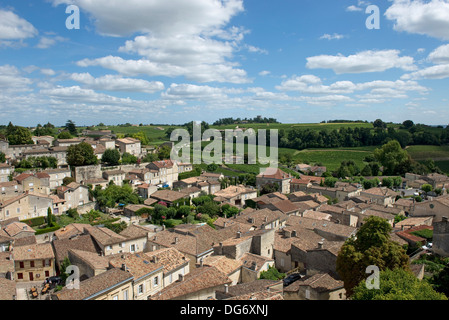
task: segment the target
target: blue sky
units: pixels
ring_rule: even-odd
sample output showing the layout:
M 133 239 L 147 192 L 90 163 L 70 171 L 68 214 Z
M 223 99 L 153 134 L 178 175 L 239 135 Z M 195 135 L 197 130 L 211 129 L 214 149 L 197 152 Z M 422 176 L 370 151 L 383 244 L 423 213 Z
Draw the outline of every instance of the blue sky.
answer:
M 213 121 L 225 117 L 273 117 L 284 123 L 307 123 L 338 119 L 403 122 L 407 119 L 433 125 L 449 123 L 448 79 L 449 73 L 449 0 L 394 0 L 373 2 L 358 0 L 159 0 L 52 0 L 14 1 L 0 0 L 0 125 L 10 121 L 18 125 L 32 126 L 49 122 L 60 126 L 70 119 L 79 125 L 134 123 L 157 123 L 180 124 L 195 120 Z M 68 29 L 65 24 L 70 15 L 65 9 L 70 5 L 76 5 L 80 12 L 80 29 Z M 365 23 L 372 13 L 366 13 L 367 7 L 374 4 L 379 8 L 380 29 L 368 29 Z

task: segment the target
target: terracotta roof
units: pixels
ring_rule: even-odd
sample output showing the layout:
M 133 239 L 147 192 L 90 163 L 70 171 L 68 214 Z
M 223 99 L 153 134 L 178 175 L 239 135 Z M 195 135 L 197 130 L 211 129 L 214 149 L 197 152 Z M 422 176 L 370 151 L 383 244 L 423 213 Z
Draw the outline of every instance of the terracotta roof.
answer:
M 259 279 L 257 280 L 245 283 L 240 283 L 236 285 L 228 287 L 228 293 L 226 294 L 223 288 L 216 291 L 223 295 L 230 297 L 228 298 L 241 296 L 254 293 L 261 292 L 266 292 L 272 287 L 276 285 L 282 284 L 282 281 L 263 279 Z
M 44 259 L 51 259 L 55 257 L 53 251 L 51 243 L 45 243 L 43 244 L 36 244 L 27 246 L 15 247 L 13 251 L 14 260 L 19 261 L 31 260 Z
M 135 280 L 137 280 L 143 277 L 163 269 L 163 265 L 159 262 L 155 263 L 147 260 L 145 255 L 137 253 L 135 254 L 127 253 L 121 253 L 106 257 L 109 261 L 110 265 L 116 268 L 120 268 L 124 265 L 129 273 L 133 275 Z
M 164 273 L 171 272 L 169 271 L 175 270 L 180 267 L 187 263 L 191 260 L 178 250 L 174 248 L 163 248 L 161 249 L 150 252 L 147 252 L 142 255 L 146 256 L 151 262 L 155 259 L 164 266 Z
M 60 300 L 87 300 L 95 298 L 95 296 L 104 291 L 111 289 L 120 285 L 121 284 L 132 281 L 133 277 L 130 273 L 117 268 L 114 268 L 93 277 L 80 282 L 80 290 L 73 290 L 65 288 L 58 292 L 53 295 Z
M 282 291 L 273 292 L 267 291 L 263 292 L 258 292 L 250 293 L 243 295 L 232 297 L 224 300 L 239 300 L 237 301 L 246 300 L 256 301 L 259 300 L 284 300 L 283 294 Z
M 14 281 L 3 278 L 0 278 L 0 300 L 14 300 L 13 296 L 16 296 L 16 282 Z
M 242 194 L 252 193 L 256 193 L 258 191 L 257 190 L 249 188 L 243 185 L 239 185 L 235 186 L 230 186 L 224 189 L 217 191 L 214 195 L 219 197 L 223 197 L 224 198 L 229 199 Z
M 146 238 L 148 237 L 149 230 L 141 226 L 132 224 L 125 228 L 122 232 L 121 230 L 120 235 L 125 237 L 129 239 L 133 239 Z M 148 206 L 143 206 L 146 207 Z
M 262 227 L 262 226 L 278 220 L 282 221 L 286 220 L 287 216 L 280 211 L 274 211 L 267 209 L 256 210 L 246 213 L 243 212 L 238 215 L 234 216 L 235 221 L 243 223 L 252 225 L 258 227 Z
M 372 188 L 362 191 L 367 194 L 380 196 L 389 197 L 394 197 L 400 194 L 388 188 L 384 187 L 378 187 L 376 188 Z
M 59 239 L 67 239 L 75 235 L 80 235 L 84 233 L 84 228 L 88 228 L 92 226 L 88 224 L 84 224 L 72 223 L 54 232 L 54 235 Z
M 26 224 L 21 222 L 13 222 L 4 227 L 3 230 L 9 235 L 7 236 L 13 237 L 17 236 L 19 233 L 24 232 L 34 234 L 36 231 Z
M 333 278 L 333 277 L 326 273 L 319 273 L 312 276 L 307 276 L 299 280 L 294 282 L 283 290 L 289 292 L 294 292 L 298 291 L 300 287 L 305 286 L 309 287 L 313 289 L 318 292 L 322 292 L 331 291 L 343 288 L 343 281 L 337 280 Z
M 171 160 L 162 160 L 158 161 L 153 161 L 152 164 L 159 168 L 172 168 L 174 164 L 173 163 Z
M 54 240 L 52 243 L 54 248 L 55 254 L 58 262 L 62 262 L 68 255 L 68 250 L 80 250 L 85 252 L 89 252 L 99 254 L 101 250 L 95 243 L 95 242 L 90 235 L 81 235 L 77 237 L 72 239 L 67 238 Z
M 159 190 L 157 191 L 151 195 L 151 197 L 159 200 L 171 202 L 187 197 L 185 193 L 169 190 Z
M 123 242 L 123 241 L 127 240 L 127 238 L 118 234 L 107 228 L 103 227 L 92 227 L 90 228 L 85 228 L 90 235 L 99 243 L 104 246 L 110 245 Z
M 241 268 L 242 264 L 242 261 L 228 258 L 226 256 L 222 255 L 214 255 L 206 257 L 203 261 L 203 265 L 212 266 L 216 267 L 218 270 L 229 276 L 237 270 Z
M 40 179 L 50 178 L 49 174 L 48 174 L 44 172 L 38 172 L 37 174 L 36 172 L 36 177 Z
M 276 168 L 269 167 L 263 172 L 256 176 L 260 178 L 265 178 L 282 180 L 291 178 L 291 176 L 280 169 L 278 168 Z
M 294 211 L 298 211 L 298 206 L 297 206 L 292 202 L 289 200 L 281 200 L 270 204 L 270 206 L 272 206 L 276 209 L 284 213 L 289 213 Z
M 174 282 L 152 297 L 151 300 L 166 300 L 177 299 L 189 294 L 216 287 L 232 283 L 232 281 L 215 267 L 208 266 L 204 266 L 196 269 L 185 275 L 183 280 Z
M 239 259 L 242 263 L 242 266 L 255 271 L 260 271 L 264 264 L 268 262 L 272 262 L 275 260 L 268 258 L 259 255 L 248 252 L 247 252 Z
M 98 253 L 89 251 L 73 249 L 71 249 L 66 253 L 71 255 L 75 256 L 86 264 L 94 270 L 98 271 L 101 270 L 106 270 L 109 266 L 109 262 L 108 258 Z
M 395 228 L 401 228 L 402 226 L 407 227 L 417 226 L 422 225 L 429 222 L 430 219 L 430 224 L 432 224 L 433 217 L 429 216 L 430 217 L 410 217 L 403 220 L 399 222 L 395 223 Z

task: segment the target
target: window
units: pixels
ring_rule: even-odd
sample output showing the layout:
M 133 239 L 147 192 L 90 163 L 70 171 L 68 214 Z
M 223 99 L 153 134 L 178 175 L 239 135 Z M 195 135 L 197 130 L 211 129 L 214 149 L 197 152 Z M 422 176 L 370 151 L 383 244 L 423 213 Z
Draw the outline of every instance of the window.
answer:
M 306 299 L 310 299 L 310 290 L 307 288 L 305 292 L 305 297 Z
M 281 258 L 280 263 L 283 268 L 284 266 L 284 260 L 285 259 Z
M 129 296 L 128 298 L 128 290 L 124 290 L 123 293 L 123 298 L 124 300 L 128 300 Z
M 110 251 L 111 249 L 112 251 L 112 245 L 111 247 L 110 245 L 106 247 L 106 250 Z
M 17 278 L 21 280 L 23 279 L 23 273 L 17 273 Z
M 45 271 L 45 277 L 49 277 L 50 276 L 49 271 Z
M 24 268 L 24 262 L 19 262 L 19 266 L 20 268 Z
M 134 252 L 136 249 L 135 250 L 135 245 L 134 244 L 130 246 L 130 252 Z
M 138 287 L 138 294 L 143 294 L 143 284 L 140 284 Z
M 30 267 L 35 267 L 35 265 L 34 261 L 30 261 Z
M 155 288 L 156 287 L 158 286 L 158 279 L 160 278 L 156 277 L 155 276 L 153 283 Z
M 20 213 L 20 208 L 17 208 L 16 212 L 19 213 Z
M 6 216 L 9 216 L 9 210 L 6 210 Z
M 113 296 L 113 300 L 118 300 L 118 295 L 114 295 L 116 296 Z

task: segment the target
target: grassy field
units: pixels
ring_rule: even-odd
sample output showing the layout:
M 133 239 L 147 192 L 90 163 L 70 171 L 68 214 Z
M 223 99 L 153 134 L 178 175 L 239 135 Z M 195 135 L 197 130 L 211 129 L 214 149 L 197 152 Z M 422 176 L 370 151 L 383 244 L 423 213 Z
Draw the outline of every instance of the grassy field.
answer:
M 449 161 L 449 146 L 431 146 L 417 145 L 415 146 L 411 146 L 407 147 L 407 151 L 414 160 L 423 160 L 432 159 L 436 161 Z

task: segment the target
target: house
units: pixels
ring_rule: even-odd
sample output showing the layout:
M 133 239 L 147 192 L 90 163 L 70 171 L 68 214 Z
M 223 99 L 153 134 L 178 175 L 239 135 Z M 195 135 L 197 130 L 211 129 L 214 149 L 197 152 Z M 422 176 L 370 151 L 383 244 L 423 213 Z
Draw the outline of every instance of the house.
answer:
M 55 258 L 51 243 L 45 243 L 43 244 L 35 244 L 26 246 L 14 247 L 13 253 L 13 257 L 15 265 L 15 278 L 17 282 L 32 281 L 43 281 L 47 278 L 55 275 Z
M 363 196 L 369 198 L 373 202 L 383 206 L 389 206 L 394 204 L 399 193 L 396 192 L 388 188 L 384 187 L 377 187 L 366 190 L 360 192 L 360 196 Z
M 307 275 L 313 275 L 317 273 L 328 273 L 334 278 L 339 279 L 339 276 L 336 270 L 336 262 L 338 254 L 341 248 L 345 241 L 326 241 L 320 241 L 315 248 L 307 250 L 305 263 Z
M 72 182 L 66 186 L 61 186 L 56 189 L 57 193 L 57 196 L 61 202 L 61 206 L 55 206 L 53 213 L 56 214 L 61 214 L 72 208 L 77 209 L 80 213 L 92 209 L 89 207 L 83 210 L 81 207 L 85 206 L 92 203 L 89 197 L 89 188 L 76 182 Z M 56 197 L 53 198 L 57 201 Z
M 273 293 L 282 293 L 283 289 L 283 283 L 282 281 L 263 279 L 258 280 L 239 284 L 230 286 L 226 285 L 223 288 L 216 291 L 216 300 L 227 300 L 233 298 L 239 298 L 246 295 L 251 294 L 270 292 Z
M 403 230 L 408 229 L 419 226 L 424 225 L 428 226 L 432 226 L 433 221 L 433 217 L 411 217 L 403 220 L 394 224 L 394 229 L 399 230 Z
M 24 220 L 40 216 L 46 216 L 48 208 L 53 208 L 53 199 L 48 196 L 40 194 L 29 193 L 25 192 L 15 197 L 3 200 L 0 204 L 0 220 L 5 220 L 16 217 L 20 220 Z
M 61 265 L 65 259 L 69 257 L 68 252 L 71 250 L 81 250 L 81 251 L 94 253 L 98 255 L 102 252 L 93 238 L 89 235 L 83 234 L 79 235 L 75 234 L 70 237 L 59 238 L 52 241 L 52 243 L 55 255 L 55 259 L 57 270 L 61 270 Z
M 415 199 L 413 198 L 401 198 L 397 200 L 393 206 L 396 208 L 403 210 L 406 216 L 408 216 L 411 212 L 415 202 Z
M 168 186 L 172 187 L 174 182 L 178 180 L 178 166 L 177 162 L 174 162 L 170 160 L 161 160 L 159 161 L 155 161 L 148 164 L 147 168 L 151 170 L 157 170 L 158 172 L 159 180 L 158 184 L 160 184 L 163 186 Z
M 88 227 L 84 228 L 84 232 L 91 235 L 100 249 L 102 254 L 106 256 L 119 253 L 132 253 L 143 252 L 147 244 L 147 240 L 148 238 L 147 233 L 142 230 L 133 229 L 137 226 L 129 226 L 134 230 L 123 230 L 121 234 L 118 234 L 107 228 L 103 227 L 94 227 Z
M 9 177 L 14 171 L 14 167 L 8 164 L 4 163 L 0 163 L 0 181 L 1 183 L 10 181 L 9 178 Z
M 112 268 L 98 275 L 80 282 L 79 285 L 79 289 L 74 290 L 66 287 L 52 295 L 52 300 L 133 300 L 133 282 L 134 278 L 132 274 L 119 268 Z
M 279 193 L 286 194 L 290 193 L 290 183 L 292 179 L 291 175 L 288 174 L 278 168 L 268 167 L 262 172 L 256 176 L 256 185 L 258 189 L 261 189 L 263 185 L 270 183 L 276 183 L 279 187 Z
M 110 266 L 107 257 L 102 255 L 102 253 L 99 254 L 95 252 L 73 249 L 69 249 L 67 253 L 68 258 L 71 264 L 78 267 L 79 275 L 81 281 L 97 276 L 108 271 Z
M 202 265 L 207 266 L 212 266 L 216 268 L 228 277 L 232 281 L 231 286 L 235 285 L 241 282 L 241 277 L 242 261 L 234 259 L 229 258 L 224 255 L 212 255 L 205 258 L 200 263 L 200 267 L 202 263 Z
M 150 197 L 151 195 L 155 193 L 158 189 L 156 186 L 145 183 L 142 184 L 137 186 L 137 190 L 139 195 L 145 199 L 151 198 Z
M 49 186 L 50 190 L 56 189 L 58 187 L 63 185 L 63 179 L 67 177 L 71 177 L 71 170 L 67 168 L 63 168 L 59 169 L 49 169 L 41 171 L 49 176 Z
M 180 276 L 184 276 L 190 272 L 190 260 L 186 255 L 174 248 L 170 247 L 171 248 L 163 248 L 155 251 L 143 253 L 145 257 L 147 257 L 148 261 L 151 261 L 155 263 L 159 263 L 164 266 L 163 273 L 163 287 L 167 286 L 178 280 Z
M 290 191 L 291 193 L 304 190 L 308 187 L 314 186 L 318 186 L 323 182 L 324 182 L 325 178 L 320 177 L 312 176 L 301 175 L 299 179 L 295 178 L 292 178 L 290 184 Z
M 216 268 L 211 266 L 204 266 L 202 267 L 196 268 L 186 275 L 180 275 L 177 281 L 167 286 L 156 295 L 155 295 L 148 300 L 201 300 L 216 299 L 215 292 L 226 284 L 229 284 L 233 281 Z
M 140 156 L 142 152 L 141 147 L 141 141 L 130 137 L 127 137 L 122 139 L 118 139 L 115 141 L 116 145 L 119 150 L 121 154 L 128 153 L 135 156 Z
M 239 259 L 242 263 L 241 280 L 243 283 L 257 281 L 255 280 L 260 279 L 261 273 L 267 271 L 270 267 L 274 267 L 274 259 L 263 256 L 249 252 L 247 252 Z
M 409 215 L 413 217 L 432 216 L 435 222 L 442 221 L 442 217 L 446 216 L 449 211 L 449 195 L 445 195 L 440 197 L 434 198 L 420 202 L 415 202 Z
M 23 192 L 37 192 L 45 194 L 50 194 L 49 187 L 49 175 L 44 173 L 31 174 L 23 173 L 13 178 L 16 182 L 22 186 Z
M 172 206 L 176 204 L 177 203 L 183 204 L 190 205 L 190 199 L 188 195 L 182 192 L 175 191 L 169 190 L 159 190 L 153 193 L 152 193 L 150 197 L 159 201 L 165 202 L 168 206 Z
M 23 193 L 23 190 L 22 185 L 18 184 L 18 182 L 14 180 L 14 181 L 5 182 L 1 182 L 0 185 L 0 200 L 5 199 L 12 198 L 17 196 L 22 193 Z
M 126 172 L 123 171 L 119 169 L 120 170 L 115 170 L 103 171 L 103 178 L 109 182 L 112 181 L 115 185 L 122 186 L 123 184 L 123 182 L 126 178 Z
M 230 186 L 224 189 L 217 191 L 214 195 L 221 198 L 225 199 L 225 202 L 238 207 L 244 207 L 246 200 L 256 198 L 257 196 L 257 190 L 252 188 L 247 187 L 243 185 L 236 185 L 234 186 Z
M 152 296 L 163 290 L 163 272 L 164 266 L 159 262 L 149 262 L 144 255 L 125 253 L 120 254 L 108 257 L 110 267 L 115 268 L 120 268 L 133 276 L 133 280 L 132 284 L 134 300 L 147 300 Z
M 21 157 L 28 159 L 32 157 L 53 157 L 57 159 L 57 163 L 58 167 L 66 167 L 68 166 L 67 159 L 67 151 L 68 147 L 66 146 L 56 146 L 52 147 L 42 147 L 30 149 L 26 150 L 22 152 Z
M 9 237 L 13 240 L 24 238 L 32 237 L 35 235 L 36 231 L 32 228 L 26 224 L 21 222 L 16 221 L 14 222 L 9 223 L 2 227 L 3 234 L 8 237 Z
M 444 257 L 449 257 L 449 224 L 447 216 L 443 216 L 441 220 L 437 222 L 433 222 L 433 252 Z
M 421 177 L 421 179 L 425 181 L 433 187 L 433 189 L 444 189 L 448 187 L 449 185 L 449 177 L 446 175 L 436 173 L 432 173 Z
M 193 170 L 193 165 L 190 163 L 178 163 L 178 173 L 192 172 L 191 171 Z
M 250 225 L 254 230 L 267 229 L 274 229 L 276 230 L 280 228 L 284 225 L 287 218 L 287 215 L 278 210 L 274 211 L 269 209 L 262 209 L 260 210 L 244 211 L 236 215 L 232 218 L 234 221 Z
M 284 200 L 288 200 L 287 196 L 278 192 L 272 192 L 274 193 L 269 193 L 246 201 L 246 205 L 253 208 L 261 208 L 265 205 L 266 205 Z
M 101 189 L 105 189 L 109 185 L 109 181 L 105 179 L 101 178 L 92 178 L 94 179 L 89 179 L 83 180 L 82 184 L 93 189 L 100 187 Z
M 318 273 L 311 276 L 307 276 L 295 282 L 284 288 L 284 299 L 287 300 L 346 300 L 346 293 L 343 281 L 334 279 L 332 276 L 326 273 Z
M 272 203 L 271 203 L 264 205 L 259 204 L 260 209 L 265 209 L 265 208 L 269 209 L 273 211 L 279 211 L 285 214 L 286 215 L 300 215 L 300 213 L 302 213 L 301 207 L 297 205 L 289 200 L 283 200 Z
M 401 231 L 396 232 L 395 234 L 404 240 L 407 241 L 410 247 L 417 246 L 421 246 L 427 244 L 427 239 L 423 238 L 412 233 L 415 232 L 423 230 L 433 230 L 433 226 L 430 226 L 422 225 L 420 226 L 414 227 Z
M 311 171 L 309 170 L 313 167 L 311 165 L 305 164 L 298 164 L 295 166 L 295 170 L 299 172 L 303 172 L 302 173 L 306 174 Z
M 73 145 L 77 145 L 88 140 L 85 138 L 72 138 L 68 139 L 57 139 L 53 141 L 54 146 L 61 147 L 68 147 Z

